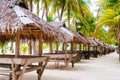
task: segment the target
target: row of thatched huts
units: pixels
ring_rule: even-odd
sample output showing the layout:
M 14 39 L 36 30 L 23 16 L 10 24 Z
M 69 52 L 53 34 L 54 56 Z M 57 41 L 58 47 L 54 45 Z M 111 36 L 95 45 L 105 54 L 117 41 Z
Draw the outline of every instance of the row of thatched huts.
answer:
M 86 38 L 83 34 L 75 32 L 74 30 L 66 28 L 65 23 L 63 22 L 55 22 L 49 23 L 41 19 L 34 14 L 29 11 L 27 6 L 24 2 L 24 0 L 0 0 L 0 43 L 11 42 L 15 41 L 15 53 L 10 55 L 0 55 L 0 66 L 4 68 L 10 68 L 10 70 L 2 70 L 2 74 L 5 73 L 9 73 L 10 75 L 10 79 L 17 80 L 22 80 L 23 74 L 27 72 L 30 72 L 36 70 L 36 71 L 38 74 L 38 80 L 40 80 L 41 77 L 44 70 L 49 59 L 50 57 L 50 60 L 59 61 L 64 61 L 66 66 L 67 66 L 69 62 L 71 62 L 73 67 L 76 61 L 80 61 L 83 55 L 88 58 L 94 53 L 94 56 L 106 54 L 107 49 L 109 53 L 110 50 L 111 52 L 111 47 L 103 45 L 96 40 L 90 38 Z M 52 46 L 51 49 L 50 47 L 51 53 L 47 54 L 43 54 L 42 44 L 45 42 L 47 42 L 51 44 L 51 43 L 56 42 L 56 50 L 53 54 L 52 50 Z M 22 42 L 26 43 L 25 42 L 29 43 L 29 55 L 21 55 L 20 52 L 20 43 L 24 43 Z M 58 44 L 59 42 L 63 43 L 63 47 L 62 51 L 59 51 L 58 49 L 59 45 Z M 104 53 L 98 50 L 100 46 L 104 47 L 106 51 Z M 35 50 L 36 42 L 38 42 L 39 46 L 38 52 Z M 67 50 L 67 44 L 70 44 L 71 46 L 70 50 Z M 79 45 L 79 49 L 74 50 L 76 49 L 74 47 L 75 45 Z M 34 43 L 34 47 L 32 49 L 32 42 Z M 92 46 L 93 48 L 93 49 L 91 48 Z M 96 52 L 96 53 L 93 52 L 97 51 Z M 35 63 L 37 64 L 32 64 Z

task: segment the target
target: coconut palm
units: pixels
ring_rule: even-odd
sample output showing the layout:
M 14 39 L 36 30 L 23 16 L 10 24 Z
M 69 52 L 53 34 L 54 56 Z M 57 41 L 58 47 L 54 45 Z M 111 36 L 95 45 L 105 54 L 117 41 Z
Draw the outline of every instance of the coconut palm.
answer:
M 102 0 L 101 0 L 102 2 L 102 6 L 103 4 L 106 5 L 102 8 L 104 8 L 104 12 L 101 17 L 100 16 L 98 23 L 99 21 L 99 23 L 96 28 L 96 33 L 97 31 L 97 30 L 101 28 L 103 26 L 109 26 L 110 29 L 108 30 L 114 30 L 112 31 L 117 32 L 116 30 L 119 26 L 119 19 L 120 11 L 120 7 L 118 6 L 120 2 L 117 0 L 104 0 L 106 1 Z M 118 36 L 117 33 L 115 33 L 116 38 Z
M 106 0 L 106 3 L 104 0 L 100 0 L 103 1 L 102 5 L 103 5 L 102 9 L 104 9 L 102 16 L 99 18 L 98 24 L 96 28 L 95 34 L 98 34 L 99 36 L 99 34 L 98 30 L 103 26 L 108 26 L 109 28 L 109 30 L 107 36 L 107 42 L 112 43 L 110 42 L 114 42 L 115 45 L 117 41 L 118 43 L 119 54 L 120 54 L 120 15 L 119 17 L 120 13 L 120 9 L 119 4 L 120 6 L 120 1 L 118 0 Z M 120 60 L 120 56 L 119 55 L 119 60 Z
M 72 16 L 70 15 L 73 15 L 73 17 L 76 15 L 80 15 L 76 17 L 80 17 L 81 21 L 85 18 L 83 18 L 85 12 L 87 14 L 91 11 L 89 11 L 87 6 L 86 8 L 86 5 L 84 1 L 82 0 L 57 0 L 59 1 L 54 0 L 51 2 L 52 8 L 52 12 L 51 10 L 52 13 L 50 14 L 53 14 L 57 12 L 60 22 L 64 16 L 65 15 L 66 16 L 68 16 L 67 19 L 68 17 L 67 21 L 68 19 L 68 24 L 70 24 L 70 19 Z M 63 14 L 64 12 L 64 15 Z

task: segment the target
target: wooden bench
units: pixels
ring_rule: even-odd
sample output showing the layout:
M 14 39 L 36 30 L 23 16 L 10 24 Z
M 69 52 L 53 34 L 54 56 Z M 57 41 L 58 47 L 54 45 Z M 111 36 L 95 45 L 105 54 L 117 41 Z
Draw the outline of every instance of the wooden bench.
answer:
M 40 80 L 40 79 L 45 68 L 47 64 L 49 57 L 47 57 L 41 56 L 43 57 L 35 56 L 20 56 L 17 58 L 15 58 L 15 57 L 11 55 L 6 55 L 8 56 L 1 55 L 0 58 L 0 64 L 4 66 L 6 66 L 6 65 L 12 68 L 9 70 L 3 70 L 0 72 L 7 73 L 11 74 L 13 80 L 22 80 L 23 76 L 24 73 L 29 72 L 36 70 L 38 74 L 38 80 Z
M 65 62 L 65 66 L 68 66 L 68 63 L 71 62 L 72 63 L 72 67 L 74 67 L 74 61 L 75 63 L 74 58 L 78 55 L 76 54 L 72 54 L 58 53 L 47 53 L 43 54 L 43 56 L 47 56 L 51 59 L 48 61 L 55 61 L 55 63 L 62 62 Z M 56 65 L 56 63 L 55 66 L 58 66 L 59 64 Z

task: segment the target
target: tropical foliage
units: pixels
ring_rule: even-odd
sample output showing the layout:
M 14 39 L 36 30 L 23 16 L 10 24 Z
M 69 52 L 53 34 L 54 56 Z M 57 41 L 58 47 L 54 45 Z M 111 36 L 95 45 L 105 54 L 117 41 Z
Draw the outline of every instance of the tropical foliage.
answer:
M 28 45 L 26 44 L 21 44 L 20 47 L 21 52 L 22 50 L 22 54 L 26 54 L 28 50 Z
M 120 14 L 119 0 L 98 0 L 98 7 L 99 5 L 98 13 L 96 19 L 91 13 L 88 5 L 88 3 L 89 5 L 91 0 L 26 0 L 28 4 L 31 11 L 33 11 L 32 9 L 34 8 L 36 12 L 36 15 L 40 16 L 41 18 L 47 20 L 45 21 L 52 22 L 57 20 L 62 21 L 68 22 L 67 23 L 69 28 L 71 28 L 79 32 L 81 32 L 88 37 L 92 37 L 92 36 L 104 41 L 105 42 L 111 43 L 111 44 L 115 42 L 116 44 L 116 39 L 117 35 L 116 30 L 118 27 L 119 14 Z M 101 27 L 105 26 L 103 27 L 109 27 L 109 31 L 108 31 Z M 109 39 L 110 38 L 112 39 Z
M 116 40 L 118 35 L 116 34 L 118 34 L 117 31 L 117 30 L 119 26 L 119 21 L 120 9 L 119 4 L 120 6 L 120 1 L 118 0 L 99 0 L 99 3 L 101 3 L 100 6 L 101 4 L 100 8 L 102 6 L 101 10 L 102 8 L 102 12 L 101 13 L 103 14 L 99 14 L 103 16 L 100 16 L 98 20 L 98 24 L 96 28 L 95 35 L 95 36 L 98 36 L 96 34 L 99 34 L 100 32 L 98 30 L 102 29 L 103 26 L 105 26 L 109 27 L 109 30 L 105 41 L 110 42 L 116 42 L 115 38 Z M 108 38 L 110 39 L 107 39 Z

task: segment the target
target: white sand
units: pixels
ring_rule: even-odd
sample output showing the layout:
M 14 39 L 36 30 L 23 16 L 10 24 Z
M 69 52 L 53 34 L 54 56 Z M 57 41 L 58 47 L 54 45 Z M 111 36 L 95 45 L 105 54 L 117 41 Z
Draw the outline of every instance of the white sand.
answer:
M 51 69 L 50 66 L 51 68 L 51 64 L 48 64 L 47 68 L 48 67 L 50 68 L 45 69 L 44 73 L 41 80 L 120 80 L 120 62 L 118 60 L 118 54 L 116 53 L 112 53 L 104 56 L 102 56 L 98 58 L 92 58 L 89 60 L 85 60 L 81 59 L 83 60 L 79 63 L 76 63 L 74 69 L 73 67 L 72 69 L 70 64 L 67 70 L 62 68 L 63 69 L 58 68 L 60 69 L 54 69 L 53 65 L 54 66 L 53 64 Z M 37 76 L 36 72 L 30 72 L 32 73 L 28 73 L 24 75 L 23 80 L 37 80 Z M 3 77 L 1 78 L 0 79 L 1 80 L 7 80 L 9 79 L 4 79 L 7 77 Z

